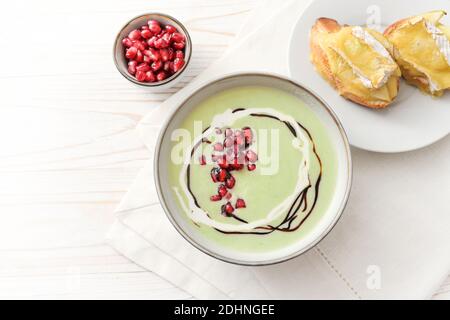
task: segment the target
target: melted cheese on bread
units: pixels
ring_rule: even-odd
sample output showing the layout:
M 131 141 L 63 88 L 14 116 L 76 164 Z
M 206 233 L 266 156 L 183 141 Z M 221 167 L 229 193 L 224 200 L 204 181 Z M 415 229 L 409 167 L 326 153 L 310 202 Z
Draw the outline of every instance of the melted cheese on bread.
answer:
M 344 27 L 341 31 L 334 35 L 330 42 L 330 47 L 337 52 L 339 56 L 347 62 L 352 68 L 354 72 L 360 79 L 363 85 L 370 89 L 378 89 L 385 85 L 392 74 L 399 72 L 398 67 L 391 57 L 389 53 L 384 46 L 367 31 L 360 27 Z
M 446 12 L 440 11 L 433 12 L 406 19 L 393 27 L 387 28 L 386 35 L 395 47 L 395 52 L 394 56 L 398 63 L 406 80 L 426 92 L 436 96 L 442 95 L 445 89 L 450 89 L 450 29 L 438 22 Z
M 387 80 L 386 84 L 378 88 L 369 89 L 359 77 L 355 76 L 354 70 L 349 63 L 336 53 L 328 52 L 330 67 L 338 81 L 336 86 L 341 95 L 349 94 L 357 96 L 364 97 L 366 101 L 373 102 L 379 100 L 387 102 L 391 102 L 396 97 L 397 93 L 398 77 L 391 77 Z
M 391 56 L 391 51 L 392 47 L 383 35 L 373 30 L 359 27 L 343 27 L 337 32 L 328 34 L 324 33 L 319 35 L 319 39 L 320 46 L 326 54 L 330 69 L 334 76 L 336 82 L 331 84 L 344 96 L 350 95 L 360 97 L 369 102 L 383 101 L 389 104 L 395 98 L 398 92 L 398 80 L 401 75 L 400 69 Z M 324 78 L 327 79 L 326 72 L 321 65 L 320 61 L 316 61 L 315 65 Z M 313 61 L 316 58 L 312 56 Z

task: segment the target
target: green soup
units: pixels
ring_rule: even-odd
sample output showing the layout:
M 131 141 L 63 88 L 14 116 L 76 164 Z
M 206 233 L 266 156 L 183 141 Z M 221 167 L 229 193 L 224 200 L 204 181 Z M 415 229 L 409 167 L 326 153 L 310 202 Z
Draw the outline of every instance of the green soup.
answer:
M 184 218 L 192 229 L 207 240 L 227 249 L 253 253 L 274 251 L 292 244 L 308 235 L 325 214 L 331 202 L 337 181 L 337 156 L 327 130 L 311 109 L 297 97 L 281 90 L 265 87 L 248 86 L 223 91 L 203 101 L 185 118 L 180 127 L 181 135 L 172 135 L 173 156 L 181 153 L 182 162 L 170 160 L 169 169 L 170 186 Z M 190 141 L 181 144 L 181 136 Z

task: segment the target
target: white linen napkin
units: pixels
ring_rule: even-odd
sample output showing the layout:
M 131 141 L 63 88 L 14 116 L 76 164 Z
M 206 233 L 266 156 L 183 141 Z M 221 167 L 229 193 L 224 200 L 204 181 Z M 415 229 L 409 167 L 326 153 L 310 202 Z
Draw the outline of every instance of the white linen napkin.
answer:
M 352 148 L 354 178 L 351 196 L 343 216 L 331 233 L 317 246 L 298 258 L 278 265 L 262 267 L 248 267 L 236 266 L 216 260 L 198 251 L 181 237 L 167 219 L 158 201 L 153 181 L 152 162 L 142 170 L 117 210 L 117 221 L 108 236 L 109 243 L 120 252 L 143 267 L 156 273 L 197 298 L 210 299 L 269 299 L 333 299 L 430 298 L 450 271 L 450 171 L 448 167 L 450 160 L 450 139 L 446 138 L 432 146 L 418 151 L 401 154 L 376 154 Z M 153 150 L 158 128 L 165 115 L 190 93 L 212 79 L 237 71 L 265 71 L 287 75 L 287 50 L 280 50 L 278 46 L 287 46 L 293 24 L 307 5 L 307 1 L 291 1 L 276 12 L 275 7 L 267 5 L 259 11 L 258 16 L 264 11 L 271 12 L 274 17 L 256 30 L 247 34 L 221 59 L 215 63 L 185 88 L 170 98 L 142 121 L 138 129 L 146 145 Z M 277 46 L 268 46 L 266 34 L 277 34 Z M 252 19 L 247 26 L 251 27 L 257 19 Z

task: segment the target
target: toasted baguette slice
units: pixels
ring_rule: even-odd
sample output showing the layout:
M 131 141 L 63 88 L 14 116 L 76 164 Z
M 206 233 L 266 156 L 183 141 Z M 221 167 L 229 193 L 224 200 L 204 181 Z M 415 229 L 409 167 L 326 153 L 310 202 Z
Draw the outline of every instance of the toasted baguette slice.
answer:
M 439 21 L 447 14 L 443 11 L 434 11 L 401 20 L 394 23 L 387 28 L 384 33 L 385 37 L 394 45 L 394 56 L 402 71 L 403 76 L 408 83 L 417 87 L 425 93 L 435 96 L 442 96 L 444 92 L 450 88 L 450 27 L 442 25 Z
M 311 60 L 319 74 L 325 79 L 344 97 L 358 104 L 372 108 L 384 108 L 393 102 L 398 93 L 401 72 L 396 63 L 391 56 L 392 47 L 382 34 L 375 31 L 360 27 L 342 26 L 335 20 L 327 18 L 319 18 L 312 28 L 310 35 L 310 44 Z

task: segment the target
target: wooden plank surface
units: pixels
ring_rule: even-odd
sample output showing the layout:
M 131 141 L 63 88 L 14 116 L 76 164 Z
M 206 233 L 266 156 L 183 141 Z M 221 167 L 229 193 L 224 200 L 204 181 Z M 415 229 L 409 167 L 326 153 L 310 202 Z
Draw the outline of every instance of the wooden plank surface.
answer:
M 138 172 L 149 158 L 149 153 L 137 138 L 134 127 L 145 114 L 197 75 L 222 54 L 230 44 L 251 10 L 262 2 L 257 0 L 162 0 L 144 1 L 95 0 L 61 1 L 50 0 L 34 1 L 17 0 L 0 4 L 0 57 L 3 65 L 0 74 L 0 139 L 2 147 L 0 151 L 0 287 L 0 298 L 123 298 L 127 299 L 190 298 L 188 294 L 172 286 L 166 281 L 142 269 L 118 254 L 103 243 L 104 236 L 113 220 L 113 211 Z M 150 11 L 166 12 L 180 19 L 190 30 L 194 44 L 194 55 L 189 73 L 177 87 L 158 94 L 152 94 L 127 82 L 116 72 L 112 59 L 112 44 L 117 31 L 130 17 Z M 442 299 L 450 298 L 450 279 L 434 297 Z

